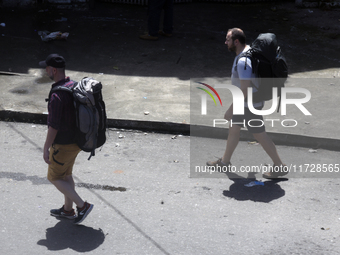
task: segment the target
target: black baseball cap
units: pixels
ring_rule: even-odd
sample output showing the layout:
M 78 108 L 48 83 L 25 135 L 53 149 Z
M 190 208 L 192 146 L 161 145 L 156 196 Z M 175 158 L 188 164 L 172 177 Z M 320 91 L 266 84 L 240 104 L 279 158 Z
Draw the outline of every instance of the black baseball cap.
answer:
M 50 54 L 44 61 L 40 61 L 39 64 L 41 67 L 45 67 L 50 66 L 56 68 L 64 68 L 66 64 L 65 63 L 65 59 L 61 56 L 57 54 Z

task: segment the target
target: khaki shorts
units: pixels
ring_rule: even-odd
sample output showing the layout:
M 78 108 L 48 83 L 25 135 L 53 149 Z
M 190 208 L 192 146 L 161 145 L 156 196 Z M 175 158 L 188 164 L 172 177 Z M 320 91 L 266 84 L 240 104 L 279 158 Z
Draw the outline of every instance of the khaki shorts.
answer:
M 50 149 L 49 159 L 51 163 L 50 165 L 49 163 L 47 178 L 52 181 L 65 178 L 65 176 L 72 175 L 72 171 L 75 160 L 78 154 L 81 150 L 78 146 L 77 144 L 68 144 L 64 145 L 60 144 L 53 144 Z

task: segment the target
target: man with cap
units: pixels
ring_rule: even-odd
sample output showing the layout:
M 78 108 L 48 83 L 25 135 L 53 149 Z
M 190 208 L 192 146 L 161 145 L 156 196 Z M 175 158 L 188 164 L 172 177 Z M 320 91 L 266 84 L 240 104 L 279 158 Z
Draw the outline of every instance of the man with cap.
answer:
M 75 160 L 80 150 L 75 140 L 76 124 L 75 108 L 74 107 L 72 94 L 66 91 L 56 90 L 50 94 L 48 105 L 48 131 L 44 147 L 43 157 L 48 166 L 48 171 L 47 178 L 64 196 L 64 205 L 59 209 L 52 209 L 50 212 L 52 216 L 74 219 L 74 224 L 80 224 L 87 216 L 91 212 L 93 205 L 83 201 L 75 190 L 75 184 L 72 175 L 72 171 Z M 46 68 L 47 75 L 54 81 L 51 90 L 57 86 L 73 87 L 74 83 L 70 78 L 65 76 L 65 59 L 61 56 L 57 54 L 51 54 L 43 61 L 39 62 L 39 65 Z M 73 203 L 76 203 L 78 214 L 76 214 L 73 208 Z

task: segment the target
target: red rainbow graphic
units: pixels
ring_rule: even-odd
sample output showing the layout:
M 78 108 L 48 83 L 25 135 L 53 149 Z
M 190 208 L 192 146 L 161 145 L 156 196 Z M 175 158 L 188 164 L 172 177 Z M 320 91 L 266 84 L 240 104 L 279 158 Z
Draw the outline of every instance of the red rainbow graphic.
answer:
M 221 99 L 219 95 L 215 89 L 211 86 L 207 84 L 200 82 L 196 82 L 207 87 L 215 93 L 215 94 L 218 98 L 221 105 L 222 106 L 223 106 L 222 103 Z M 197 88 L 202 90 L 206 92 L 211 96 L 215 103 L 216 105 L 216 102 L 214 98 L 210 92 L 204 89 L 197 87 Z

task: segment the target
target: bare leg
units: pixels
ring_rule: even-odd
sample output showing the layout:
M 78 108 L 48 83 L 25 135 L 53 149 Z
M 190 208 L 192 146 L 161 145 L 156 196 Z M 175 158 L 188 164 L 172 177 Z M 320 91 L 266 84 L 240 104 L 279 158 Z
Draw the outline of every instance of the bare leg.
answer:
M 70 175 L 65 177 L 65 180 L 57 180 L 51 181 L 50 179 L 51 182 L 60 192 L 64 194 L 65 198 L 65 202 L 64 209 L 68 211 L 72 209 L 72 207 L 73 201 L 77 206 L 77 207 L 81 208 L 84 206 L 84 202 L 80 197 L 75 190 L 75 187 L 72 175 Z
M 65 202 L 64 207 L 65 205 L 65 210 L 69 210 L 69 208 L 72 209 L 73 205 L 73 201 L 68 197 L 65 195 L 64 194 L 65 200 Z M 65 177 L 65 181 L 66 181 L 71 185 L 73 189 L 75 189 L 75 185 L 72 175 L 69 175 Z
M 283 164 L 277 152 L 275 144 L 273 142 L 266 132 L 261 132 L 263 133 L 259 133 L 253 134 L 254 138 L 259 142 L 265 151 L 272 160 L 274 164 L 275 165 L 279 166 Z
M 229 127 L 229 131 L 227 143 L 225 152 L 222 158 L 222 162 L 225 163 L 229 163 L 231 160 L 232 155 L 236 148 L 238 144 L 239 140 L 240 133 L 241 127 L 237 125 L 234 125 Z

